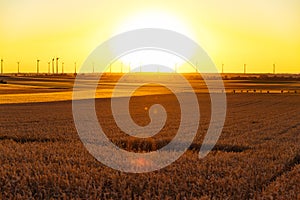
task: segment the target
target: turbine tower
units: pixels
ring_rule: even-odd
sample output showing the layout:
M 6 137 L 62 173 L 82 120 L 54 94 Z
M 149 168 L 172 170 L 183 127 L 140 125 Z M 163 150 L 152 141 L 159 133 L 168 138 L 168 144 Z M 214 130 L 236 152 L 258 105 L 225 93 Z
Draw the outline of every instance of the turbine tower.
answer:
M 142 71 L 142 63 L 139 64 L 139 70 L 141 74 Z
M 38 58 L 37 60 L 37 74 L 39 74 L 39 64 L 40 60 Z
M 273 64 L 273 74 L 277 73 L 276 72 L 276 64 Z
M 62 62 L 62 74 L 64 74 L 64 62 Z
M 224 64 L 222 64 L 222 75 L 224 72 Z
M 48 62 L 48 74 L 50 74 L 50 62 Z
M 19 75 L 20 72 L 20 62 L 18 60 L 17 65 L 17 69 Z
M 3 74 L 3 59 L 1 59 L 1 74 Z
M 245 63 L 244 65 L 244 74 L 246 74 L 246 69 L 247 65 Z
M 56 59 L 52 58 L 52 73 L 54 74 L 55 73 L 54 68 L 54 60 Z
M 58 62 L 59 58 L 57 56 L 56 61 L 56 74 L 58 74 Z
M 76 70 L 76 61 L 74 64 L 74 73 L 76 74 L 77 73 Z

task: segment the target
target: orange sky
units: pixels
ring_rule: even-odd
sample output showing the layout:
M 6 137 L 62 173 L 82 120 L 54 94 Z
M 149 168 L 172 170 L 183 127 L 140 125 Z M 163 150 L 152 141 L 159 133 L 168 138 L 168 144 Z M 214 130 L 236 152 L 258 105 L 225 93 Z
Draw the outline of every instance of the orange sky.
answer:
M 221 64 L 225 63 L 225 72 L 242 72 L 244 62 L 248 67 L 248 72 L 272 72 L 272 65 L 276 62 L 277 72 L 292 73 L 300 73 L 300 0 L 212 0 L 208 1 L 200 0 L 173 1 L 169 0 L 160 1 L 156 0 L 149 1 L 131 0 L 112 0 L 108 1 L 94 0 L 77 1 L 67 0 L 1 0 L 0 5 L 0 23 L 1 27 L 0 36 L 0 56 L 4 61 L 4 72 L 17 72 L 17 61 L 20 61 L 21 72 L 35 72 L 36 58 L 40 59 L 41 71 L 47 72 L 47 63 L 55 56 L 60 57 L 65 66 L 65 72 L 73 72 L 75 61 L 79 66 L 94 48 L 117 33 L 135 28 L 148 27 L 166 28 L 183 33 L 195 40 L 204 48 L 214 61 L 217 66 L 221 71 Z

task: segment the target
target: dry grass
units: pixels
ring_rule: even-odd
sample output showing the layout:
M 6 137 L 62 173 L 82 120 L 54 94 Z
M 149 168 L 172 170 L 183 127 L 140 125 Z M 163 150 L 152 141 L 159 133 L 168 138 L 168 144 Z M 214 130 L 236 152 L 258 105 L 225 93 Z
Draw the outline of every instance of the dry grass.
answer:
M 300 145 L 300 127 L 299 118 L 300 108 L 299 95 L 285 94 L 248 94 L 228 94 L 228 111 L 225 126 L 221 137 L 213 151 L 202 160 L 198 160 L 198 152 L 201 142 L 208 127 L 210 115 L 209 102 L 204 94 L 198 95 L 201 108 L 201 122 L 196 139 L 191 147 L 181 158 L 171 165 L 159 171 L 142 174 L 126 174 L 111 169 L 96 161 L 83 146 L 76 132 L 71 111 L 71 102 L 62 102 L 9 105 L 0 105 L 0 199 L 14 198 L 19 199 L 47 199 L 56 198 L 67 199 L 71 198 L 78 199 L 198 199 L 298 199 L 300 192 L 300 169 L 299 165 Z M 136 97 L 132 99 L 132 115 L 134 120 L 141 125 L 149 123 L 144 107 L 158 101 L 165 105 L 169 113 L 167 123 L 161 133 L 151 139 L 139 140 L 129 137 L 117 128 L 113 120 L 108 106 L 110 101 L 106 99 L 97 100 L 97 108 L 101 124 L 112 141 L 116 144 L 130 151 L 150 151 L 161 147 L 170 141 L 176 132 L 179 120 L 176 109 L 177 103 L 172 95 L 147 97 Z

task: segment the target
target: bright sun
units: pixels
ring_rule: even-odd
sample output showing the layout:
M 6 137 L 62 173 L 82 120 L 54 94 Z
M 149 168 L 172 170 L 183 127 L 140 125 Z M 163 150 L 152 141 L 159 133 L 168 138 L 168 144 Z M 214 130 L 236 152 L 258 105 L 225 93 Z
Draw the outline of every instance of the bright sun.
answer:
M 119 61 L 129 68 L 134 71 L 145 71 L 149 72 L 164 71 L 176 71 L 184 65 L 185 61 L 181 58 L 168 52 L 163 51 L 159 50 L 141 50 L 132 52 L 120 58 Z M 132 30 L 144 28 L 158 28 L 172 30 L 187 36 L 191 38 L 195 38 L 191 30 L 187 27 L 183 21 L 171 14 L 166 12 L 156 11 L 148 11 L 136 14 L 126 19 L 121 23 L 116 32 L 116 34 Z M 159 64 L 160 66 L 164 66 L 167 68 L 159 68 Z
M 120 61 L 131 70 L 135 72 L 169 72 L 178 71 L 179 69 L 185 62 L 184 60 L 177 56 L 168 52 L 163 51 L 159 50 L 139 50 L 141 51 L 132 52 L 120 58 Z

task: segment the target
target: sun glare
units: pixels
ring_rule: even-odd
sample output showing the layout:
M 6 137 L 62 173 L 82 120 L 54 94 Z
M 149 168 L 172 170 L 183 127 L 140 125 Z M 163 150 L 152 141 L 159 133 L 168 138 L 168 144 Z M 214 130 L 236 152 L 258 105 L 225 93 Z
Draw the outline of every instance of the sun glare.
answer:
M 178 16 L 178 17 L 172 14 L 165 11 L 164 12 L 158 11 L 143 11 L 145 12 L 138 13 L 131 16 L 125 19 L 121 22 L 120 22 L 118 27 L 116 30 L 116 34 L 121 33 L 127 31 L 144 28 L 157 28 L 166 29 L 178 32 L 192 38 L 196 38 L 195 37 L 192 31 L 183 20 Z
M 119 61 L 123 63 L 127 68 L 133 71 L 152 72 L 171 72 L 176 71 L 180 68 L 187 64 L 183 59 L 171 53 L 160 50 L 140 50 L 138 51 L 132 52 L 120 58 Z M 146 11 L 144 12 L 135 14 L 128 18 L 122 21 L 117 29 L 116 34 L 122 33 L 127 31 L 145 28 L 158 28 L 170 30 L 180 33 L 191 38 L 195 38 L 190 28 L 178 17 L 166 12 L 154 11 Z
M 168 52 L 160 50 L 142 50 L 138 51 L 132 52 L 120 58 L 119 61 L 123 63 L 124 66 L 127 66 L 128 70 L 126 71 L 141 72 L 171 72 L 178 71 L 182 66 L 185 62 L 185 60 L 184 60 L 178 56 Z

